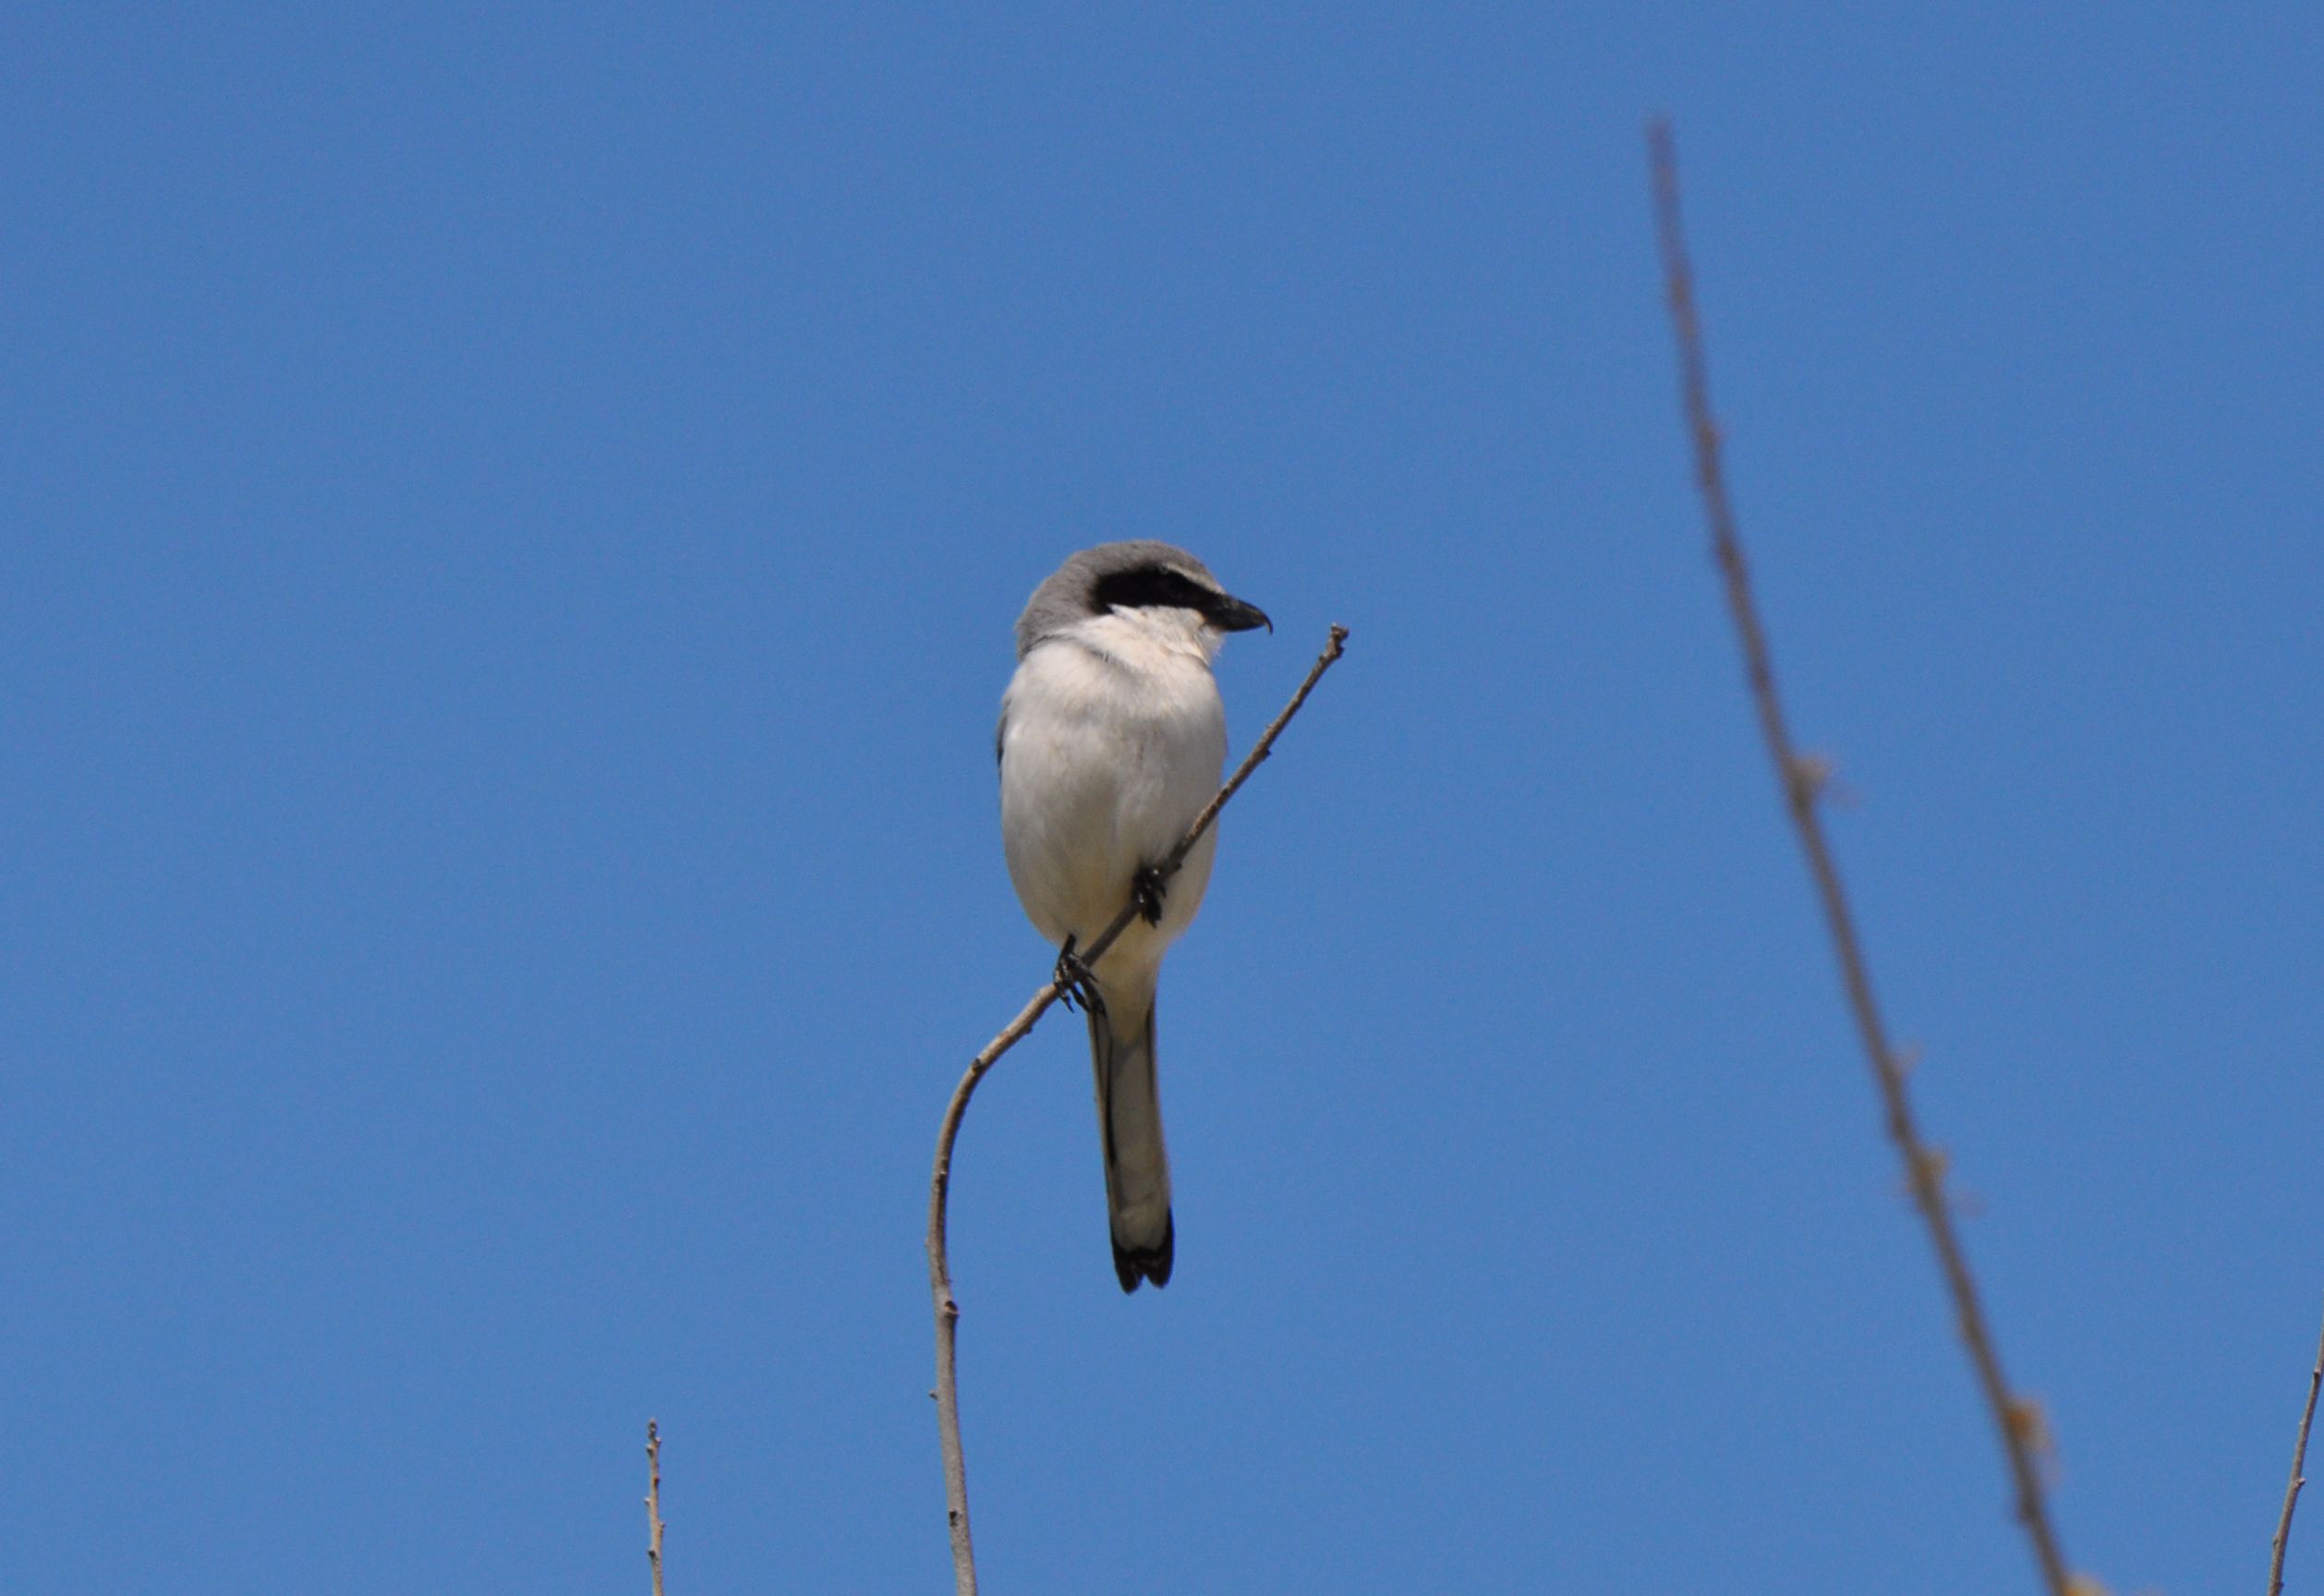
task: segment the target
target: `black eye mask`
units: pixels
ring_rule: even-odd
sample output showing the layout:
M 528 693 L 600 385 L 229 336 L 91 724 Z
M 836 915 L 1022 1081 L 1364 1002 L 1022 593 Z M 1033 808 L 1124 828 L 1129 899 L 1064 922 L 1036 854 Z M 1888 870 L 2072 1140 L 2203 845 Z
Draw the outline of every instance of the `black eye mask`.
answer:
M 1098 581 L 1092 595 L 1093 612 L 1102 614 L 1114 608 L 1159 607 L 1183 608 L 1207 613 L 1220 602 L 1222 595 L 1202 586 L 1176 570 L 1161 566 L 1144 566 L 1108 574 Z

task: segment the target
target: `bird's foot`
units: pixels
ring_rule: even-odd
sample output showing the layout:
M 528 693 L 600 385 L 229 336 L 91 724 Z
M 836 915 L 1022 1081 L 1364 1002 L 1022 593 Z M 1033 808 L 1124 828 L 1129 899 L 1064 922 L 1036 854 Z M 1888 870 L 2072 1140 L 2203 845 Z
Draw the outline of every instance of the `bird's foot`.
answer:
M 1076 951 L 1077 937 L 1070 935 L 1058 958 L 1052 981 L 1059 998 L 1070 1010 L 1078 1005 L 1092 1013 L 1104 1013 L 1104 1004 L 1099 995 L 1094 972 Z
M 1140 867 L 1133 877 L 1132 891 L 1132 901 L 1140 916 L 1150 925 L 1157 925 L 1162 918 L 1165 897 L 1165 883 L 1163 877 L 1151 866 Z

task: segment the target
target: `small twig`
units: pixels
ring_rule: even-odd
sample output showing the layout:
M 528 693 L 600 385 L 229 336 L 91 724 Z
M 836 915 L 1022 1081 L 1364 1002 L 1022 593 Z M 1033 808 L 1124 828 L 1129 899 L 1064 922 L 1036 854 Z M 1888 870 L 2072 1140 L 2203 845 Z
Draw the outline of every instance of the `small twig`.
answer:
M 2282 1568 L 2297 1498 L 2305 1482 L 2304 1470 L 2305 1454 L 2318 1403 L 2319 1385 L 2324 1385 L 2324 1339 L 2319 1339 L 2317 1361 L 2311 1378 L 2303 1415 L 2298 1428 L 2294 1454 L 2280 1521 L 2273 1539 L 2269 1596 L 2280 1596 L 2282 1587 Z
M 936 1324 L 937 1385 L 931 1395 L 938 1403 L 941 1449 L 958 1596 L 974 1596 L 976 1587 L 957 1397 L 955 1328 L 961 1312 L 951 1292 L 947 1245 L 947 1211 L 951 1159 L 956 1138 L 974 1090 L 991 1067 L 1032 1028 L 1066 988 L 1053 981 L 1038 990 L 1012 1021 L 972 1060 L 952 1094 L 941 1124 L 933 1169 L 926 1244 Z M 1174 849 L 1152 871 L 1158 881 L 1173 876 L 1229 800 L 1270 753 L 1273 744 L 1328 668 L 1341 657 L 1348 629 L 1334 623 L 1326 646 L 1283 711 L 1268 725 L 1237 769 L 1202 811 Z M 1134 897 L 1079 956 L 1092 969 L 1138 913 Z
M 657 1421 L 649 1420 L 646 1450 L 649 1465 L 649 1489 L 645 1500 L 648 1514 L 649 1540 L 647 1553 L 651 1572 L 652 1596 L 663 1596 L 662 1556 L 663 1525 L 659 1507 L 660 1475 L 659 1465 L 660 1443 Z
M 2074 1587 L 2048 1513 L 2038 1457 L 2046 1432 L 2036 1405 L 2011 1394 L 1943 1190 L 1943 1156 L 1921 1141 L 1900 1064 L 1874 1000 L 1868 966 L 1817 808 L 1822 772 L 1819 763 L 1801 756 L 1791 742 L 1777 695 L 1765 632 L 1756 609 L 1721 466 L 1721 437 L 1709 401 L 1705 358 L 1682 229 L 1675 148 L 1667 121 L 1655 119 L 1648 129 L 1658 236 L 1679 357 L 1683 402 L 1714 555 L 1721 570 L 1762 732 L 1821 901 L 1861 1041 L 1885 1109 L 1886 1127 L 1905 1163 L 1910 1193 L 1929 1230 L 1974 1369 L 1999 1433 L 2015 1487 L 2017 1510 L 2052 1596 L 2068 1596 Z

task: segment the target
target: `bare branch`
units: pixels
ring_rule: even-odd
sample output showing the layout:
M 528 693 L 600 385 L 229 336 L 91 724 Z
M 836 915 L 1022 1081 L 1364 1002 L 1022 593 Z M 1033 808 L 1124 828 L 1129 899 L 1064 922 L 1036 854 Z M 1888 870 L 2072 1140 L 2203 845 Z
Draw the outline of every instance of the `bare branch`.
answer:
M 649 1536 L 648 1554 L 651 1574 L 652 1596 L 663 1596 L 662 1556 L 663 1524 L 659 1508 L 660 1474 L 659 1466 L 660 1443 L 657 1421 L 649 1420 L 646 1450 L 649 1465 L 649 1489 L 645 1500 L 648 1514 Z
M 2017 1510 L 2052 1596 L 2068 1596 L 2073 1587 L 2048 1511 L 2039 1464 L 2046 1428 L 2037 1404 L 2011 1394 L 1943 1192 L 1943 1157 L 1920 1139 L 1899 1057 L 1888 1040 L 1842 882 L 1821 824 L 1817 802 L 1828 767 L 1799 754 L 1790 739 L 1775 687 L 1770 651 L 1752 595 L 1721 466 L 1721 435 L 1710 405 L 1704 353 L 1680 216 L 1676 154 L 1668 122 L 1656 118 L 1648 129 L 1658 236 L 1679 358 L 1683 403 L 1714 556 L 1720 568 L 1762 732 L 1829 928 L 1847 999 L 1885 1111 L 1886 1130 L 1903 1159 L 1909 1191 L 1929 1231 L 1973 1367 L 1993 1419 L 2015 1486 Z
M 947 1211 L 951 1158 L 959 1129 L 976 1086 L 999 1058 L 1026 1034 L 1066 988 L 1055 982 L 1044 985 L 972 1061 L 955 1089 L 941 1123 L 933 1169 L 926 1244 L 936 1324 L 937 1384 L 931 1395 L 938 1404 L 941 1450 L 958 1596 L 974 1596 L 976 1586 L 958 1409 L 954 1329 L 961 1313 L 951 1290 L 947 1245 Z M 1334 623 L 1326 646 L 1282 712 L 1267 726 L 1244 759 L 1153 874 L 1163 881 L 1174 875 L 1227 804 L 1269 754 L 1275 742 L 1328 668 L 1341 657 L 1348 629 Z M 1138 913 L 1133 899 L 1081 954 L 1083 964 L 1094 967 Z
M 2305 1454 L 2318 1403 L 2319 1385 L 2324 1385 L 2324 1339 L 2320 1339 L 2315 1366 L 2296 1438 L 2295 1450 L 2279 1525 L 2273 1537 L 2269 1596 L 2280 1596 L 2282 1587 L 2282 1572 L 2286 1549 L 2298 1494 L 2305 1483 L 2304 1471 Z

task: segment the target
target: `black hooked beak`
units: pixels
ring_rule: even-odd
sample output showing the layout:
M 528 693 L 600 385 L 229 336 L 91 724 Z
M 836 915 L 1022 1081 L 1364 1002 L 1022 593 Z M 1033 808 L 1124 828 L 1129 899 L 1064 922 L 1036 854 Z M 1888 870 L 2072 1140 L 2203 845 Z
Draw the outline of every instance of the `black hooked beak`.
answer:
M 1223 594 L 1206 608 L 1204 613 L 1211 623 L 1222 632 L 1245 631 L 1264 626 L 1272 634 L 1272 624 L 1265 613 L 1254 606 L 1237 598 Z

